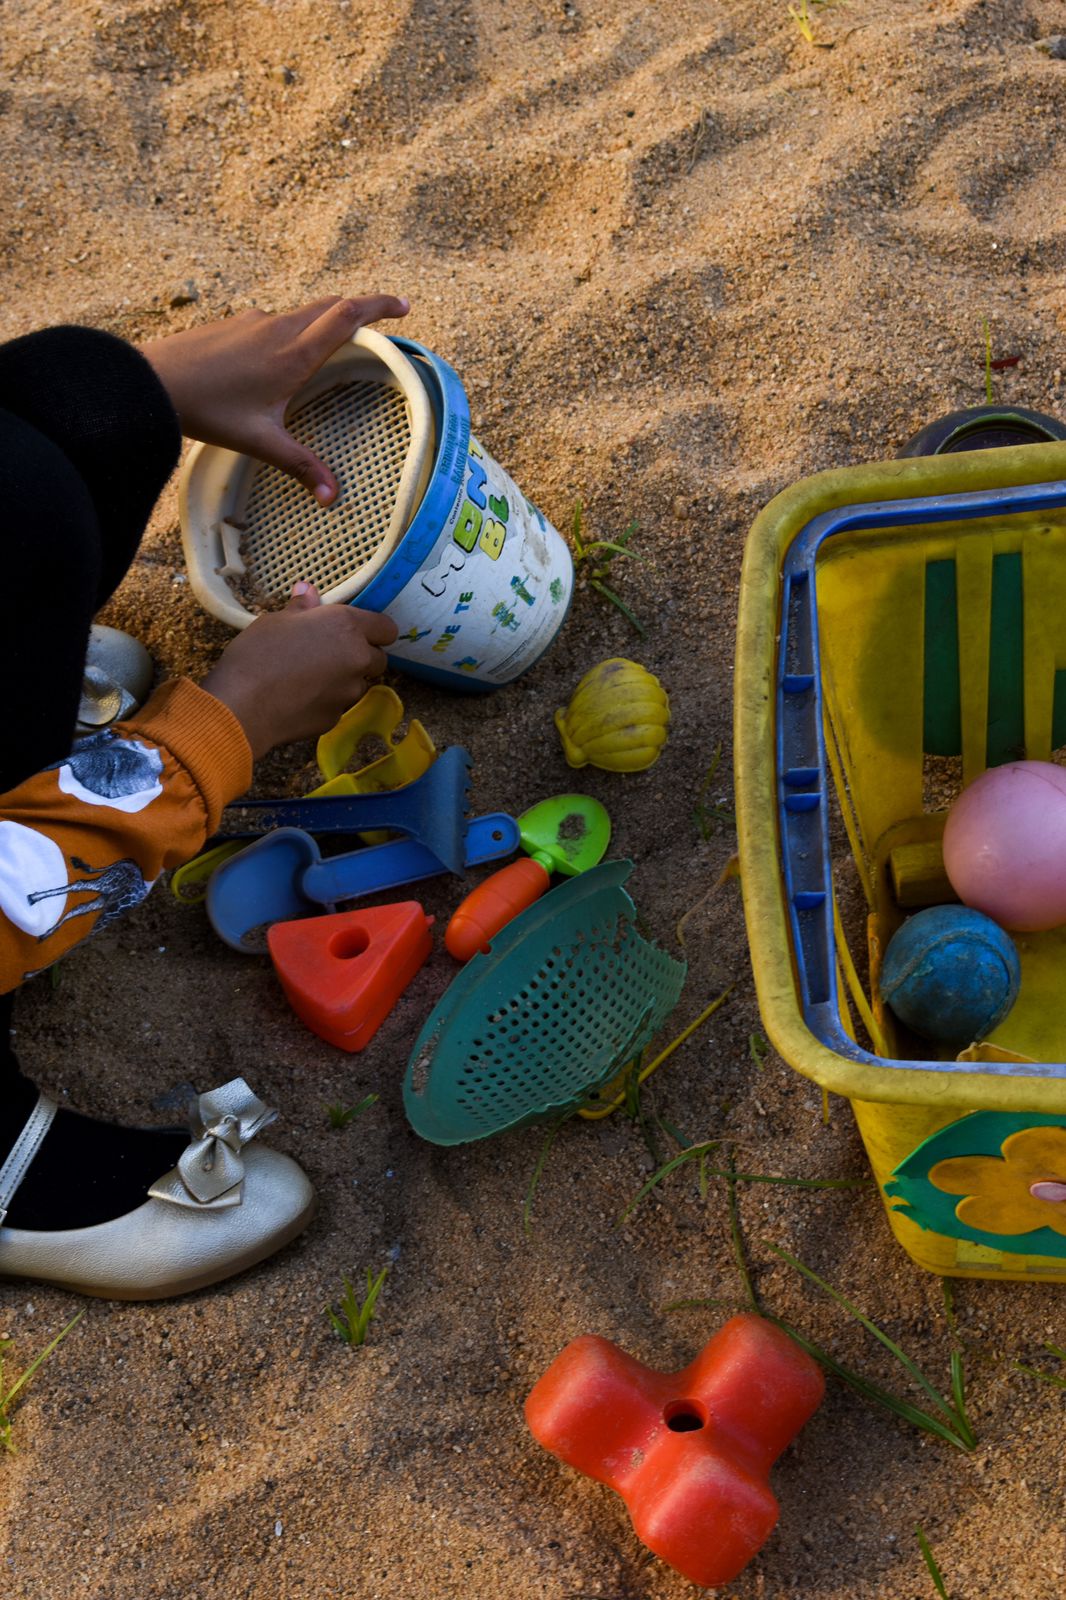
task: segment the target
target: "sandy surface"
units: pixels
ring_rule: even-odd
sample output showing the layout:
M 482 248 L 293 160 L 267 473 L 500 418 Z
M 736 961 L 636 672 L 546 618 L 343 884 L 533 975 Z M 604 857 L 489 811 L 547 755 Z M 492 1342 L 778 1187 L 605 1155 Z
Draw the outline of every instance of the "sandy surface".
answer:
M 665 758 L 642 777 L 587 777 L 610 808 L 643 918 L 669 949 L 680 916 L 706 897 L 735 845 L 728 816 L 701 840 L 692 804 L 717 747 L 723 757 L 709 799 L 731 808 L 731 651 L 742 540 L 757 509 L 778 489 L 816 469 L 886 456 L 924 419 L 983 395 L 981 317 L 1020 366 L 997 381 L 1002 397 L 1062 410 L 1065 303 L 1060 149 L 1066 114 L 1066 66 L 1032 47 L 1066 25 L 1059 0 L 858 0 L 816 22 L 825 50 L 806 45 L 780 3 L 608 0 L 425 0 L 121 4 L 29 0 L 3 17 L 0 335 L 73 319 L 143 338 L 256 302 L 280 308 L 325 291 L 387 287 L 411 293 L 410 330 L 457 366 L 484 441 L 560 527 L 581 495 L 592 532 L 610 538 L 636 516 L 644 562 L 616 573 L 649 638 L 585 591 L 551 656 L 515 688 L 477 703 L 403 690 L 440 743 L 462 740 L 475 754 L 477 807 L 517 809 L 571 783 L 550 720 L 582 671 L 608 653 L 634 653 L 670 687 L 676 724 Z M 741 1302 L 720 1183 L 701 1199 L 690 1167 L 618 1228 L 615 1219 L 652 1167 L 640 1131 L 623 1119 L 566 1125 L 547 1161 L 526 1239 L 521 1205 L 542 1139 L 537 1130 L 449 1153 L 418 1141 L 401 1112 L 401 1073 L 416 1030 L 450 974 L 438 953 L 365 1055 L 342 1057 L 301 1030 L 263 961 L 234 956 L 162 889 L 135 916 L 64 962 L 58 991 L 38 982 L 19 1009 L 19 1049 L 42 1083 L 84 1109 L 125 1120 L 170 1119 L 188 1081 L 203 1089 L 241 1071 L 283 1114 L 269 1138 L 307 1166 L 321 1205 L 307 1236 L 272 1263 L 219 1290 L 159 1308 L 94 1304 L 17 1412 L 18 1456 L 0 1465 L 3 1595 L 131 1600 L 276 1596 L 355 1600 L 679 1600 L 693 1588 L 642 1550 L 616 1498 L 543 1455 L 523 1427 L 522 1398 L 567 1339 L 595 1330 L 661 1367 L 687 1362 L 726 1311 L 662 1309 L 681 1297 Z M 1066 1337 L 1061 1288 L 964 1284 L 956 1292 L 979 1447 L 970 1457 L 915 1432 L 838 1386 L 775 1472 L 782 1521 L 761 1555 L 728 1592 L 739 1597 L 906 1600 L 933 1594 L 912 1530 L 924 1524 L 953 1598 L 1059 1596 L 1064 1588 L 1062 1393 L 1011 1370 L 1015 1357 L 1055 1368 L 1040 1343 Z M 774 1057 L 755 1067 L 748 1038 L 759 1030 L 738 893 L 726 886 L 685 924 L 691 972 L 679 1024 L 732 980 L 730 1003 L 654 1082 L 653 1107 L 692 1139 L 728 1135 L 748 1171 L 796 1176 L 864 1176 L 865 1161 L 846 1103 L 822 1126 L 818 1092 Z M 900 1386 L 886 1353 L 766 1248 L 784 1244 L 853 1295 L 944 1385 L 951 1345 L 937 1281 L 918 1273 L 891 1239 L 873 1189 L 827 1193 L 748 1186 L 740 1206 L 754 1273 L 765 1300 L 875 1379 Z M 202 669 L 225 640 L 183 582 L 173 489 L 109 618 L 142 636 L 166 671 Z M 342 1276 L 393 1263 L 367 1347 L 351 1352 L 332 1335 L 323 1310 Z M 0 1287 L 0 1325 L 27 1359 L 76 1309 L 66 1293 Z M 330 1131 L 324 1106 L 376 1091 L 379 1102 L 344 1132 Z M 300 771 L 304 749 L 276 762 L 270 783 Z M 426 908 L 445 914 L 455 891 L 433 884 Z

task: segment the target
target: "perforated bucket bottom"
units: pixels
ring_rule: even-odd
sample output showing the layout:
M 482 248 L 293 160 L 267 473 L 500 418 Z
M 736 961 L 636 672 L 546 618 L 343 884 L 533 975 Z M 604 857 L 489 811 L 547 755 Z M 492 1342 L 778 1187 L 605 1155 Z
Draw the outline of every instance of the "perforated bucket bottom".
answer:
M 454 981 L 422 1031 L 409 1062 L 404 1091 L 405 1108 L 415 1132 L 438 1144 L 463 1143 L 553 1116 L 576 1105 L 640 1051 L 660 1027 L 679 997 L 687 968 L 641 938 L 632 925 L 636 910 L 622 886 L 632 867 L 627 861 L 601 865 L 553 890 L 499 934 L 488 955 L 475 956 Z
M 291 414 L 286 425 L 295 438 L 332 466 L 341 488 L 336 504 L 327 510 L 316 503 L 303 486 L 273 466 L 259 465 L 254 473 L 244 515 L 241 552 L 247 571 L 242 586 L 261 601 L 287 599 L 293 583 L 301 579 L 314 583 L 322 593 L 334 588 L 368 565 L 390 537 L 390 526 L 412 437 L 404 392 L 383 382 L 336 383 Z
M 286 415 L 286 427 L 299 442 L 329 464 L 338 479 L 339 493 L 330 508 L 323 507 L 302 483 L 250 456 L 203 443 L 193 446 L 183 468 L 179 490 L 179 510 L 186 561 L 194 593 L 207 610 L 232 626 L 245 628 L 259 611 L 285 603 L 296 580 L 313 582 L 327 602 L 350 602 L 382 570 L 407 533 L 431 481 L 437 441 L 432 394 L 420 367 L 392 339 L 365 327 L 330 357 L 295 399 Z

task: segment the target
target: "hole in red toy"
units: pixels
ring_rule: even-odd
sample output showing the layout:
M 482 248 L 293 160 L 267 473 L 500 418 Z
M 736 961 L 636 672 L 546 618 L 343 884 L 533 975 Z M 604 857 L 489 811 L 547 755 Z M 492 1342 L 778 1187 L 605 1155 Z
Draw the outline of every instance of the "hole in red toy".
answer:
M 353 927 L 337 933 L 330 942 L 330 954 L 339 959 L 352 959 L 364 953 L 369 948 L 370 938 L 366 930 L 360 927 Z
M 679 1432 L 698 1431 L 707 1425 L 707 1415 L 705 1409 L 700 1402 L 690 1399 L 684 1399 L 669 1403 L 665 1408 L 663 1415 L 665 1423 L 671 1431 Z

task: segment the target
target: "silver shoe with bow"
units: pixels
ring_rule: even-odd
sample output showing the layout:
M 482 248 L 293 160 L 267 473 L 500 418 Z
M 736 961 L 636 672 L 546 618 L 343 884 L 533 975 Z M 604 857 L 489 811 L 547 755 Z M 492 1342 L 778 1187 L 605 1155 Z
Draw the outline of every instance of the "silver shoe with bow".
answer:
M 174 1168 L 151 1186 L 145 1203 L 119 1218 L 89 1228 L 49 1232 L 0 1227 L 0 1276 L 42 1280 L 86 1294 L 122 1300 L 153 1300 L 184 1294 L 240 1273 L 284 1246 L 308 1224 L 314 1208 L 313 1189 L 299 1166 L 284 1154 L 249 1142 L 278 1115 L 255 1096 L 243 1079 L 239 1078 L 198 1097 L 191 1118 L 192 1141 Z M 44 1138 L 57 1107 L 43 1094 L 0 1171 L 0 1222 Z
M 76 727 L 76 738 L 86 736 L 127 717 L 143 703 L 151 688 L 154 668 L 151 656 L 140 642 L 123 631 L 95 623 L 91 628 Z

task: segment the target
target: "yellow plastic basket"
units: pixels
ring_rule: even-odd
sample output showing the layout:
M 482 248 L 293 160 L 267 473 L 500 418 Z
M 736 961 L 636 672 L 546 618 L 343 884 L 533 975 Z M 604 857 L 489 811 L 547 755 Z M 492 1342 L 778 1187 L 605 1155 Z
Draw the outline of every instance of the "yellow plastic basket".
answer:
M 939 855 L 944 819 L 953 796 L 989 765 L 1022 757 L 1049 759 L 1066 744 L 1066 444 L 1047 444 L 886 463 L 817 475 L 778 495 L 754 524 L 745 552 L 739 612 L 735 699 L 736 787 L 743 896 L 760 1009 L 774 1047 L 795 1069 L 851 1103 L 896 1236 L 916 1261 L 938 1274 L 1066 1281 L 1066 1203 L 1048 1197 L 1066 1178 L 1066 933 L 1020 936 L 1021 997 L 1003 1025 L 957 1059 L 928 1060 L 929 1047 L 900 1029 L 877 995 L 879 952 L 910 909 L 952 898 Z

